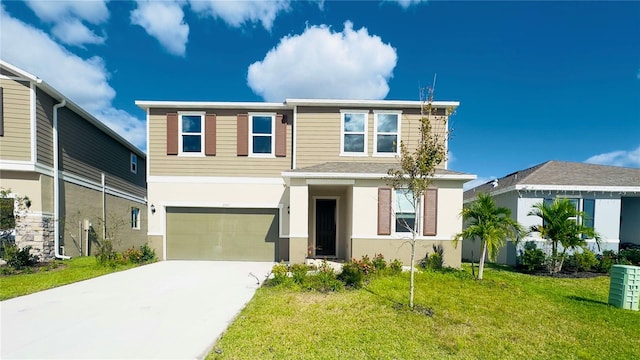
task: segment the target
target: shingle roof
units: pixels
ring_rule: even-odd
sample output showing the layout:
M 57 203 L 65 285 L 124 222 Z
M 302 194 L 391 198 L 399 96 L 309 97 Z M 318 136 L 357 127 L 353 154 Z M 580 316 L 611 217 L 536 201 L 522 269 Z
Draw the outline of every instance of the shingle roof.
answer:
M 513 173 L 497 180 L 497 186 L 493 186 L 493 181 L 488 182 L 473 189 L 465 191 L 464 196 L 464 200 L 474 197 L 478 192 L 491 193 L 516 185 L 579 186 L 599 186 L 603 187 L 618 186 L 635 186 L 640 187 L 640 169 L 582 163 L 555 161 L 550 161 Z
M 320 164 L 293 170 L 290 172 L 307 173 L 347 173 L 370 174 L 386 174 L 389 169 L 397 169 L 400 165 L 396 162 L 384 163 L 362 162 L 328 162 Z M 469 174 L 445 169 L 436 169 L 436 175 L 467 175 Z

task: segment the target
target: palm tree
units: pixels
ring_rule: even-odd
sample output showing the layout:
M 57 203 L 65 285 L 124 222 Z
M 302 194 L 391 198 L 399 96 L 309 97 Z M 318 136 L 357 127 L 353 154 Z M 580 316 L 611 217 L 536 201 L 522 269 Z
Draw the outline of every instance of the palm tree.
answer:
M 494 262 L 500 249 L 504 246 L 505 240 L 510 239 L 516 243 L 525 232 L 523 227 L 515 220 L 511 218 L 511 211 L 507 208 L 501 207 L 497 207 L 491 196 L 479 192 L 478 199 L 462 210 L 461 215 L 467 227 L 453 239 L 455 247 L 460 239 L 469 239 L 473 241 L 480 238 L 481 244 L 481 255 L 479 263 L 478 280 L 483 279 L 484 260 L 488 253 L 488 259 Z
M 567 249 L 575 249 L 586 246 L 586 238 L 591 238 L 595 239 L 598 246 L 600 238 L 593 228 L 584 225 L 584 221 L 579 221 L 587 216 L 585 213 L 577 210 L 576 205 L 567 199 L 558 199 L 549 203 L 541 202 L 533 205 L 532 210 L 527 214 L 530 216 L 536 216 L 542 219 L 542 225 L 532 225 L 529 231 L 539 233 L 540 237 L 551 243 L 552 249 L 551 260 L 549 264 L 549 272 L 554 273 L 561 271 L 565 254 Z M 562 252 L 558 255 L 559 247 L 559 243 L 562 247 Z

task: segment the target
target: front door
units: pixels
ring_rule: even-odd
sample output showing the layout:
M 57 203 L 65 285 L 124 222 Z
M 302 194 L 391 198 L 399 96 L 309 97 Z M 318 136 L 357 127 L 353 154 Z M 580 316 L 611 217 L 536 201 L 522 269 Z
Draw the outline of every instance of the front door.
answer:
M 316 256 L 328 256 L 332 257 L 337 255 L 336 252 L 336 205 L 337 201 L 334 199 L 316 199 L 315 232 L 316 251 L 315 252 Z

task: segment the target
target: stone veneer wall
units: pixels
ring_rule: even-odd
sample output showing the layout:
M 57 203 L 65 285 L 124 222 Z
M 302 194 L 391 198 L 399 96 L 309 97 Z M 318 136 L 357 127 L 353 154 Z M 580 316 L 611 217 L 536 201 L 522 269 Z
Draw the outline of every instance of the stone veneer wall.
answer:
M 54 222 L 53 217 L 49 215 L 28 213 L 28 214 L 21 216 L 16 219 L 16 232 L 15 241 L 19 248 L 23 248 L 27 246 L 31 246 L 31 254 L 38 256 L 40 261 L 49 260 L 55 258 L 54 237 Z

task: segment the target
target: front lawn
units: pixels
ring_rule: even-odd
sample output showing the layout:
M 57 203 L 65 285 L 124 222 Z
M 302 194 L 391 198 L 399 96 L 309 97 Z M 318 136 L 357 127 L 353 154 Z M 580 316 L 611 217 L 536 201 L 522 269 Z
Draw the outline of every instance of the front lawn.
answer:
M 15 275 L 4 275 L 0 276 L 0 300 L 4 300 L 56 287 L 122 270 L 128 269 L 139 265 L 129 263 L 125 264 L 119 264 L 112 266 L 104 266 L 98 264 L 95 257 L 78 257 L 63 261 L 61 261 L 59 267 L 48 271 L 39 271 L 32 273 L 23 273 Z
M 432 359 L 455 358 L 510 359 L 640 359 L 640 312 L 618 309 L 608 305 L 609 277 L 567 279 L 533 276 L 512 272 L 508 268 L 490 267 L 485 270 L 485 280 L 474 281 L 469 273 L 419 273 L 416 278 L 416 304 L 432 311 L 432 316 L 424 315 L 430 311 L 413 312 L 396 304 L 407 303 L 408 274 L 373 279 L 367 288 L 336 293 L 298 292 L 276 287 L 262 287 L 214 347 L 207 358 L 250 359 L 320 359 Z

